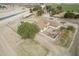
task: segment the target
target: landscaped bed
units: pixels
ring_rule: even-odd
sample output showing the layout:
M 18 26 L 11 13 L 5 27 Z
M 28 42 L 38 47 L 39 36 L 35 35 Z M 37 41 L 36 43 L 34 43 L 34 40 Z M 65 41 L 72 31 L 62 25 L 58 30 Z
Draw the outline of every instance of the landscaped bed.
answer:
M 75 28 L 72 26 L 67 26 L 67 28 L 63 27 L 60 28 L 60 35 L 58 39 L 58 44 L 61 46 L 68 48 L 70 45 L 73 39 L 75 32 Z

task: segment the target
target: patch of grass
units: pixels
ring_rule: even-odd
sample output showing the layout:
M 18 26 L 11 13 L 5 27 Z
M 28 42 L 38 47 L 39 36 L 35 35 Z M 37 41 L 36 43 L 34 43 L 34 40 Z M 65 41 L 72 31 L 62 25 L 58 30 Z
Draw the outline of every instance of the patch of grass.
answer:
M 69 3 L 71 4 L 65 3 L 61 4 L 52 4 L 52 8 L 56 8 L 58 5 L 62 6 L 63 10 L 66 11 L 70 11 L 79 12 L 79 4 L 75 4 L 74 2 L 73 4 Z

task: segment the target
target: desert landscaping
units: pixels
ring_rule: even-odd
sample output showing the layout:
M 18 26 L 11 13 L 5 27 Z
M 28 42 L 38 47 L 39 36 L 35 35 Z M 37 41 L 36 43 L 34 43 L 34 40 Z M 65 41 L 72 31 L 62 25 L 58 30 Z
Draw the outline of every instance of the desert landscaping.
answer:
M 68 55 L 72 55 L 71 53 L 71 49 L 74 43 L 75 37 L 78 30 L 78 25 L 74 23 L 66 21 L 67 20 L 62 20 L 63 18 L 61 20 L 61 16 L 60 18 L 56 16 L 56 14 L 54 16 L 54 14 L 48 7 L 47 11 L 51 11 L 49 12 L 53 14 L 50 14 L 50 16 L 48 16 L 49 14 L 47 13 L 45 8 L 43 8 L 37 5 L 41 5 L 40 4 L 33 6 L 32 7 L 30 3 L 28 7 L 28 5 L 12 4 L 1 4 L 1 6 L 5 6 L 5 8 L 1 9 L 0 10 L 0 55 L 4 55 L 6 56 L 10 55 L 17 56 L 55 56 L 59 55 L 58 56 L 62 55 L 64 56 Z M 59 13 L 58 15 L 63 11 L 59 11 L 62 9 L 60 7 L 60 10 L 56 13 Z M 33 9 L 34 11 L 31 10 Z M 42 10 L 44 9 L 44 11 Z M 38 27 L 35 27 L 36 26 Z M 20 29 L 22 30 L 19 30 Z M 35 32 L 32 32 L 33 31 Z

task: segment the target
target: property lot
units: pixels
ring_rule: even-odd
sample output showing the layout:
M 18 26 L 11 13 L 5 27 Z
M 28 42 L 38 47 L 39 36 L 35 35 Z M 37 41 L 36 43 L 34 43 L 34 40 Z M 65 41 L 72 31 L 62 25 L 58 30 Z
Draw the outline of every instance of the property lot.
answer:
M 16 30 L 17 32 L 17 28 L 20 24 L 20 21 L 26 21 L 30 20 L 30 22 L 32 22 L 31 19 L 35 19 L 33 18 L 28 19 L 30 18 L 26 19 L 21 20 L 23 19 L 18 19 L 12 22 L 9 22 L 9 23 L 5 25 L 0 27 L 0 45 L 1 49 L 0 47 L 1 52 L 0 50 L 0 55 L 30 55 L 28 56 L 33 55 L 47 55 L 48 51 L 47 49 L 43 47 L 38 43 L 31 39 L 27 39 L 25 40 L 21 39 L 21 37 L 17 34 Z M 3 52 L 3 53 L 2 54 L 2 52 Z
M 46 31 L 42 32 L 45 34 L 53 39 L 54 39 L 59 35 L 59 31 L 56 29 L 49 27 Z

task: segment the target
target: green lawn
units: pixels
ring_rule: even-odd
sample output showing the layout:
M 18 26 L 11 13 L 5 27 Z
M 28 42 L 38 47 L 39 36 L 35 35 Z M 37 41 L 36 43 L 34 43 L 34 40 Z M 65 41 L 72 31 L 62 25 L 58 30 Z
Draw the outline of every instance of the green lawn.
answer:
M 64 3 L 66 4 L 52 4 L 52 8 L 56 8 L 58 6 L 56 5 L 61 5 L 64 11 L 72 11 L 72 10 L 76 12 L 79 12 L 79 4 L 70 4 L 66 3 L 68 4 Z

